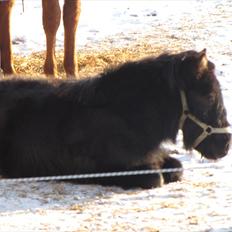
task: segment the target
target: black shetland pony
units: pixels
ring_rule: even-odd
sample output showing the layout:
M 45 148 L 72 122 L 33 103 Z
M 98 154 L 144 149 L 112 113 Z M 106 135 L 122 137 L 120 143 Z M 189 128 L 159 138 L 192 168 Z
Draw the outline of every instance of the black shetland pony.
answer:
M 214 72 L 214 64 L 206 59 L 206 49 L 200 52 L 188 51 L 177 54 L 166 54 L 124 64 L 117 68 L 106 72 L 95 78 L 72 82 L 62 82 L 54 84 L 39 80 L 25 80 L 17 79 L 0 81 L 0 173 L 6 177 L 25 177 L 117 171 L 181 167 L 181 163 L 159 148 L 161 143 L 166 140 L 175 141 L 181 121 L 185 145 L 187 149 L 192 149 L 195 142 L 205 129 L 209 133 L 193 147 L 208 159 L 216 159 L 225 156 L 229 150 L 230 135 L 225 128 L 229 125 L 227 121 L 219 84 Z M 117 185 L 125 188 L 134 187 L 150 188 L 160 186 L 163 178 L 164 184 L 182 179 L 180 172 L 161 175 L 155 174 L 139 176 L 117 177 L 87 180 L 87 182 L 99 183 L 105 185 Z M 207 129 L 202 128 L 202 124 L 207 126 Z M 183 101 L 181 95 L 185 96 Z M 192 120 L 196 117 L 198 121 Z

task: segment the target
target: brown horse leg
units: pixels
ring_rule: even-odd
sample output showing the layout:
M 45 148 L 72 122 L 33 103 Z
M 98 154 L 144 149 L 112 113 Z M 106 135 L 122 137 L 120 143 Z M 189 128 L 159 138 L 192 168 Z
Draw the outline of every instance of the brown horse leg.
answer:
M 63 11 L 64 33 L 65 31 L 64 46 L 64 67 L 68 78 L 76 77 L 78 70 L 77 64 L 76 49 L 76 45 L 75 41 L 76 35 L 76 31 L 79 19 L 80 11 L 80 0 L 75 0 L 69 1 L 71 0 L 65 0 Z
M 44 71 L 46 75 L 56 76 L 57 74 L 56 60 L 55 53 L 56 35 L 58 28 L 60 24 L 61 14 L 61 12 L 59 4 L 59 0 L 42 0 L 43 14 L 43 26 L 46 36 L 46 45 L 47 47 L 46 58 L 44 66 Z
M 15 0 L 9 0 L 7 1 L 0 1 L 0 60 L 0 64 L 2 69 L 5 74 L 13 74 L 15 71 L 13 67 L 12 47 L 11 44 L 10 24 L 10 21 L 11 11 Z

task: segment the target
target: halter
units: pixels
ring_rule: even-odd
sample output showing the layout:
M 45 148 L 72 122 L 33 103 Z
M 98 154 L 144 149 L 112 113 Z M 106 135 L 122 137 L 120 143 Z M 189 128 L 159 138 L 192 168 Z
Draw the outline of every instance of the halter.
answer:
M 199 119 L 189 112 L 188 104 L 187 103 L 186 96 L 183 90 L 180 90 L 181 99 L 182 107 L 182 114 L 180 120 L 179 128 L 182 129 L 186 119 L 188 118 L 198 125 L 200 127 L 204 130 L 203 131 L 195 140 L 192 146 L 194 148 L 195 148 L 208 136 L 212 134 L 226 134 L 231 133 L 231 131 L 230 127 L 216 128 L 209 125 L 199 120 Z

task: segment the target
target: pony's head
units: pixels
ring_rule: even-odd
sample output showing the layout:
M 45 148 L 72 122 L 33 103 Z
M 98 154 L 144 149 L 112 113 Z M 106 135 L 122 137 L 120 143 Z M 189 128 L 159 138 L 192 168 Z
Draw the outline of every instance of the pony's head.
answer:
M 177 81 L 180 91 L 182 106 L 182 115 L 180 121 L 180 128 L 182 129 L 183 133 L 184 144 L 187 149 L 195 149 L 201 153 L 205 157 L 209 159 L 217 159 L 223 157 L 228 153 L 231 137 L 229 130 L 229 124 L 227 120 L 225 105 L 224 107 L 220 86 L 215 74 L 215 65 L 207 59 L 206 53 L 206 49 L 200 52 L 190 51 L 180 53 L 178 57 L 178 64 L 176 70 L 176 75 Z

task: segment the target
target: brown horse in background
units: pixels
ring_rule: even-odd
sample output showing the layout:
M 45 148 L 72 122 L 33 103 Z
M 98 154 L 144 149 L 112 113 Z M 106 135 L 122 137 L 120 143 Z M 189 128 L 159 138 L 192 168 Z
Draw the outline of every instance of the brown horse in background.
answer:
M 78 71 L 77 64 L 77 59 L 75 51 L 76 45 L 75 46 L 76 31 L 79 19 L 80 11 L 80 0 L 65 0 L 63 8 L 64 36 L 64 68 L 68 78 L 75 77 Z M 56 76 L 57 72 L 55 53 L 56 34 L 60 24 L 61 16 L 61 11 L 59 3 L 59 0 L 42 0 L 43 16 L 43 26 L 46 36 L 46 48 L 47 46 L 46 58 L 44 66 L 44 71 L 46 75 Z M 15 0 L 0 0 L 0 54 L 1 68 L 5 74 L 11 74 L 15 73 L 13 65 L 12 50 L 11 41 L 10 24 L 10 20 L 12 8 L 14 4 Z

